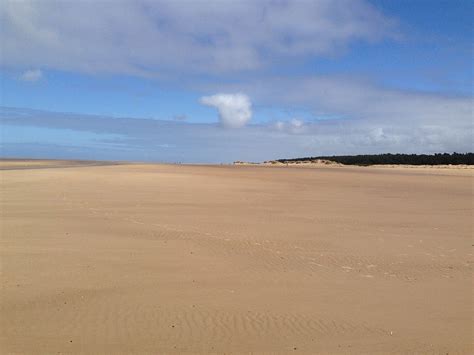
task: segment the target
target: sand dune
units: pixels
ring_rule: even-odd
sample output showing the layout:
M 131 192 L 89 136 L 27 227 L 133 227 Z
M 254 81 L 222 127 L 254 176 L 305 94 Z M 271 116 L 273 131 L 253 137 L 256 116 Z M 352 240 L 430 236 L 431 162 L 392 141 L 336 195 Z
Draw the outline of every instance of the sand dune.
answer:
M 129 165 L 76 167 L 64 163 L 69 168 L 1 170 L 1 349 L 3 353 L 290 353 L 472 353 L 472 250 L 473 176 L 464 172 L 447 174 L 435 169 L 332 168 L 298 169 L 288 167 L 242 166 Z M 19 162 L 9 167 L 26 166 Z

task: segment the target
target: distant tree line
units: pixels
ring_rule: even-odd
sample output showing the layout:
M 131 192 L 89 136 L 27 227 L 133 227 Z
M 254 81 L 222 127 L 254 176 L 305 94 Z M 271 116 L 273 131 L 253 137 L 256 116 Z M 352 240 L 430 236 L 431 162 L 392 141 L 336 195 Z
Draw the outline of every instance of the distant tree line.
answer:
M 282 159 L 276 160 L 282 163 L 304 161 L 319 160 L 327 160 L 347 165 L 363 165 L 361 166 L 386 164 L 395 165 L 474 165 L 474 153 L 457 153 L 455 152 L 451 154 L 447 153 L 440 153 L 432 155 L 422 154 L 393 154 L 361 155 L 326 156 L 309 157 L 288 159 Z

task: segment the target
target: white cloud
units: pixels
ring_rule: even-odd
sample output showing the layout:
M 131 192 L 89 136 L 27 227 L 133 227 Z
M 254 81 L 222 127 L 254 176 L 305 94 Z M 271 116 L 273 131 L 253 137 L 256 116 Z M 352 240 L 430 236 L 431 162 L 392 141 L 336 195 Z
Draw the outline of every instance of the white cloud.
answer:
M 285 122 L 281 121 L 277 121 L 276 123 L 275 121 L 274 128 L 279 131 L 284 131 L 285 127 Z
M 463 152 L 473 151 L 472 132 L 472 123 L 465 125 L 421 125 L 416 122 L 396 125 L 389 120 L 372 121 L 368 120 L 328 120 L 303 123 L 304 131 L 295 134 L 287 130 L 279 131 L 268 125 L 248 125 L 238 129 L 220 129 L 217 125 L 147 119 L 95 116 L 22 109 L 0 108 L 0 123 L 6 131 L 20 127 L 35 127 L 82 132 L 88 132 L 104 135 L 100 140 L 94 139 L 93 145 L 101 144 L 102 148 L 91 151 L 91 144 L 81 140 L 74 143 L 84 151 L 76 158 L 101 159 L 113 159 L 148 160 L 192 162 L 230 162 L 238 160 L 260 161 L 281 158 L 340 154 L 391 153 L 410 153 Z M 23 138 L 20 144 L 13 144 L 15 140 L 9 140 L 10 144 L 1 148 L 12 156 L 37 156 L 42 144 L 51 143 L 50 138 L 35 134 L 30 143 Z M 48 153 L 64 154 L 66 146 L 51 146 Z M 281 122 L 289 128 L 290 122 Z M 11 138 L 15 135 L 5 133 Z
M 272 78 L 260 79 L 239 84 L 225 85 L 221 84 L 215 85 L 222 90 L 245 92 L 261 105 L 266 105 L 284 107 L 304 107 L 311 111 L 316 119 L 320 116 L 329 115 L 345 119 L 333 119 L 318 123 L 319 127 L 332 125 L 342 131 L 349 132 L 349 127 L 363 127 L 369 130 L 366 135 L 373 129 L 377 129 L 370 134 L 381 139 L 399 130 L 411 129 L 413 133 L 405 132 L 410 135 L 421 130 L 438 132 L 434 135 L 430 135 L 432 143 L 436 136 L 441 140 L 443 136 L 447 137 L 450 133 L 467 131 L 472 136 L 474 127 L 473 114 L 473 98 L 458 96 L 448 96 L 439 94 L 396 90 L 376 85 L 372 83 L 351 78 L 320 76 L 312 76 L 301 78 Z M 300 133 L 291 128 L 291 124 L 287 122 L 280 125 L 280 130 L 285 130 L 290 133 Z M 213 90 L 210 84 L 206 89 Z
M 246 95 L 237 93 L 239 94 L 218 94 L 210 96 L 205 96 L 200 99 L 201 103 L 208 106 L 214 107 L 218 110 L 220 123 L 225 127 L 230 128 L 239 128 L 244 126 L 252 117 L 252 112 L 251 101 Z
M 186 1 L 162 0 L 74 1 L 2 1 L 0 12 L 2 53 L 0 57 L 1 65 L 8 68 L 49 68 L 94 73 L 107 72 L 145 76 L 170 75 L 176 84 L 176 72 L 189 89 L 201 92 L 245 92 L 258 105 L 282 108 L 301 107 L 312 111 L 315 117 L 322 116 L 343 117 L 343 119 L 309 122 L 297 120 L 276 122 L 273 127 L 247 125 L 253 113 L 250 101 L 246 95 L 219 94 L 202 98 L 201 103 L 217 108 L 221 125 L 228 127 L 244 127 L 240 130 L 221 130 L 183 122 L 172 132 L 191 152 L 203 145 L 193 133 L 198 132 L 207 138 L 216 140 L 215 147 L 230 145 L 231 138 L 241 143 L 240 150 L 246 156 L 238 156 L 238 147 L 234 145 L 236 159 L 264 159 L 286 155 L 307 155 L 376 152 L 423 152 L 472 150 L 473 123 L 472 116 L 473 102 L 471 98 L 447 96 L 430 93 L 395 90 L 352 78 L 321 76 L 297 77 L 265 77 L 279 71 L 259 69 L 279 63 L 298 63 L 302 59 L 317 56 L 331 56 L 356 41 L 372 42 L 397 37 L 396 23 L 364 0 L 272 1 Z M 22 80 L 40 80 L 42 75 L 41 70 L 29 70 L 22 74 Z M 203 161 L 216 152 L 217 148 L 202 155 Z M 149 132 L 137 132 L 137 140 Z
M 303 121 L 299 119 L 294 118 L 288 121 L 278 121 L 276 122 L 272 125 L 277 131 L 286 133 L 295 134 L 301 134 L 305 133 L 307 128 L 307 124 Z
M 311 56 L 332 55 L 355 41 L 373 42 L 396 36 L 396 24 L 365 0 L 344 0 L 292 1 L 288 0 L 232 1 L 213 0 L 203 1 L 149 0 L 87 1 L 11 1 L 5 0 L 0 8 L 2 55 L 2 64 L 8 67 L 45 67 L 57 69 L 87 72 L 105 72 L 149 76 L 155 76 L 174 71 L 193 73 L 225 73 L 232 71 L 253 70 L 274 63 L 277 58 L 290 58 Z
M 298 119 L 292 118 L 289 123 L 290 127 L 290 130 L 294 133 L 300 133 L 304 132 L 305 128 L 305 125 L 303 121 Z
M 41 70 L 37 69 L 32 69 L 34 70 L 27 70 L 22 73 L 20 77 L 20 80 L 24 81 L 35 82 L 39 80 L 43 77 L 43 74 Z

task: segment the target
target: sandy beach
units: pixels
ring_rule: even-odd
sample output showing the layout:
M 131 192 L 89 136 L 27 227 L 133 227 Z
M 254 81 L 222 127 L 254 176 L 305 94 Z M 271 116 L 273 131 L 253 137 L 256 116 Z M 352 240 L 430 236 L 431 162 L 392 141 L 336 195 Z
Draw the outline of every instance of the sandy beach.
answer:
M 472 223 L 473 211 L 473 170 L 333 167 L 298 169 L 292 167 L 125 164 L 104 166 L 47 161 L 26 164 L 20 161 L 1 164 L 1 270 L 0 349 L 3 354 L 104 353 L 410 353 L 473 353 Z

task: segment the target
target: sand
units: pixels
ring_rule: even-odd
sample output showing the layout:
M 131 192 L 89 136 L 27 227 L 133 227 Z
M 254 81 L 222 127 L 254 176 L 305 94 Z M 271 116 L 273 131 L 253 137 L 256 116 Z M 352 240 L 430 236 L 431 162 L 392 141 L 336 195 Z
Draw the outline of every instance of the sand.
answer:
M 132 165 L 63 167 L 1 171 L 1 281 L 0 348 L 2 353 L 314 353 L 473 353 L 472 252 L 473 176 L 451 171 L 448 175 L 435 169 L 384 169 L 348 167 L 307 169 L 255 166 Z
M 95 161 L 73 160 L 55 160 L 33 159 L 0 159 L 0 170 L 19 170 L 28 169 L 63 168 L 67 167 L 90 166 L 100 166 L 117 165 L 121 162 L 107 162 Z

